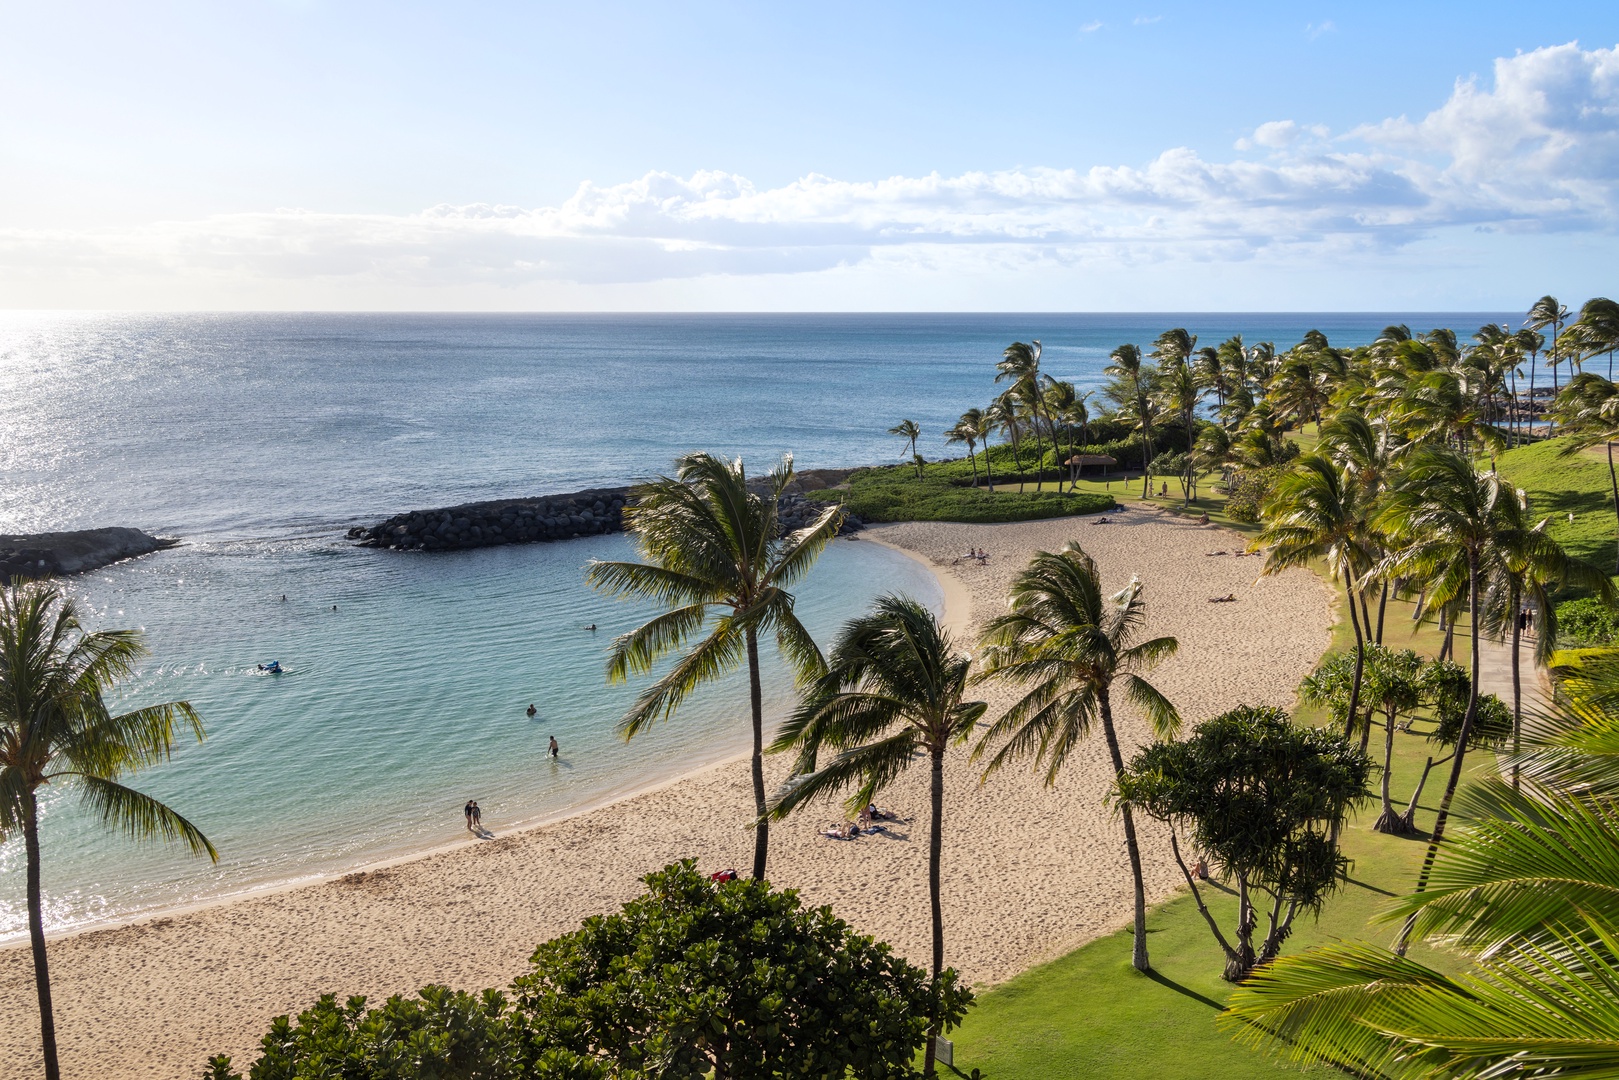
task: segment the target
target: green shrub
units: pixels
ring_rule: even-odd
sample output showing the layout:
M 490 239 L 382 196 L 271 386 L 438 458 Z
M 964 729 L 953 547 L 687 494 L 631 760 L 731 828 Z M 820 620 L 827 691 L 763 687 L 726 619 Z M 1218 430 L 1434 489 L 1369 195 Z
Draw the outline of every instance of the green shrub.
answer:
M 1558 604 L 1554 610 L 1559 643 L 1583 647 L 1612 644 L 1619 638 L 1619 613 L 1594 596 Z
M 1227 513 L 1232 519 L 1248 523 L 1258 523 L 1261 519 L 1263 505 L 1270 495 L 1277 481 L 1289 471 L 1288 466 L 1276 466 L 1268 468 L 1244 470 L 1238 473 L 1230 485 L 1230 491 L 1226 507 Z
M 1016 491 L 1016 479 L 1005 480 L 997 473 L 993 495 L 985 485 L 973 489 L 965 461 L 927 465 L 920 480 L 910 467 L 886 467 L 863 470 L 850 476 L 847 491 L 826 490 L 809 493 L 808 498 L 842 502 L 847 510 L 867 522 L 932 521 L 987 523 L 1033 520 L 1101 512 L 1115 507 L 1112 495 L 1088 493 Z

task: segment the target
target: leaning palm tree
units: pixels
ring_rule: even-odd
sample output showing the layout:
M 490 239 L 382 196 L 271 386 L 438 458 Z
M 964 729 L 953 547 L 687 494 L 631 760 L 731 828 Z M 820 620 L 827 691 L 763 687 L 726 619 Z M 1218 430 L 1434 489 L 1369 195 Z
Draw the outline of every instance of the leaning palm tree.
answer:
M 1351 735 L 1357 718 L 1369 627 L 1363 627 L 1361 593 L 1365 575 L 1371 570 L 1377 535 L 1368 520 L 1365 491 L 1346 471 L 1325 455 L 1313 454 L 1300 459 L 1294 471 L 1281 479 L 1264 507 L 1264 526 L 1259 539 L 1269 545 L 1263 571 L 1266 575 L 1324 560 L 1330 575 L 1343 581 L 1356 645 L 1356 663 L 1348 702 L 1345 738 Z
M 944 805 L 944 761 L 949 746 L 967 741 L 986 708 L 985 702 L 965 701 L 971 658 L 958 652 L 929 609 L 909 598 L 889 595 L 877 599 L 869 613 L 845 624 L 831 653 L 826 674 L 814 684 L 775 742 L 771 751 L 796 750 L 795 776 L 770 806 L 776 818 L 825 796 L 854 790 L 847 802 L 850 809 L 863 807 L 924 755 L 930 763 L 930 801 L 929 884 L 932 920 L 932 977 L 937 980 L 944 966 L 944 934 L 940 887 Z M 929 1037 L 923 1070 L 929 1076 L 934 1074 L 934 1040 Z M 835 757 L 822 765 L 818 756 L 825 750 L 837 751 Z
M 967 444 L 973 476 L 973 487 L 978 487 L 978 475 L 975 451 L 982 423 L 982 411 L 974 408 L 964 413 L 953 426 L 945 431 L 947 445 Z
M 1059 553 L 1039 552 L 1011 584 L 1008 613 L 991 622 L 983 634 L 983 677 L 1023 689 L 1023 695 L 990 727 L 973 752 L 976 758 L 995 748 L 984 771 L 987 777 L 1014 759 L 1029 758 L 1045 769 L 1045 784 L 1053 785 L 1073 749 L 1100 721 L 1116 779 L 1124 774 L 1124 762 L 1112 711 L 1112 693 L 1116 683 L 1129 701 L 1144 711 L 1158 737 L 1169 737 L 1179 728 L 1178 710 L 1140 674 L 1174 653 L 1179 643 L 1171 636 L 1138 641 L 1146 617 L 1141 582 L 1136 580 L 1111 597 L 1103 592 L 1096 562 L 1072 541 Z M 1137 970 L 1149 971 L 1144 878 L 1131 808 L 1120 805 L 1134 885 L 1135 913 L 1133 963 Z
M 1470 620 L 1471 678 L 1467 707 L 1460 725 L 1450 771 L 1415 891 L 1423 892 L 1443 836 L 1477 714 L 1482 597 L 1488 549 L 1503 526 L 1502 515 L 1506 503 L 1522 498 L 1504 485 L 1495 471 L 1480 473 L 1469 456 L 1446 448 L 1422 446 L 1412 452 L 1409 464 L 1378 515 L 1377 525 L 1392 538 L 1397 549 L 1381 571 L 1387 577 L 1402 577 L 1429 584 L 1428 603 L 1444 603 L 1463 589 Z M 1409 934 L 1409 923 L 1398 940 L 1401 954 Z
M 1036 443 L 1036 484 L 1038 489 L 1043 468 L 1043 446 L 1041 440 L 1041 397 L 1042 391 L 1040 365 L 1042 350 L 1041 342 L 1034 339 L 1031 343 L 1015 342 L 1003 351 L 1003 358 L 997 365 L 996 383 L 1010 379 L 1012 383 L 1008 393 L 1013 400 L 1025 404 L 1029 410 Z
M 204 734 L 200 718 L 188 703 L 179 700 L 114 715 L 105 700 L 108 691 L 130 676 L 144 648 L 138 631 L 84 631 L 72 601 L 47 582 L 22 582 L 0 588 L 0 839 L 20 831 L 25 842 L 28 921 L 40 1017 L 46 1080 L 59 1080 L 59 1067 L 43 919 L 38 793 L 44 785 L 75 787 L 87 806 L 107 824 L 135 838 L 179 840 L 193 852 L 218 860 L 214 847 L 192 823 L 164 804 L 121 783 L 122 778 L 170 758 L 179 728 L 187 729 L 200 741 Z
M 916 444 L 921 432 L 919 427 L 913 420 L 905 419 L 898 424 L 887 430 L 889 434 L 901 436 L 909 441 L 909 455 L 917 472 L 917 479 L 922 478 L 921 459 L 916 449 Z
M 996 407 L 993 402 L 989 408 L 981 410 L 976 408 L 969 409 L 962 417 L 962 421 L 973 420 L 978 438 L 985 448 L 985 472 L 986 486 L 990 494 L 994 495 L 992 468 L 992 460 L 990 452 L 990 440 L 998 425 L 998 418 L 996 414 Z
M 1143 442 L 1143 498 L 1147 497 L 1150 491 L 1153 450 L 1153 421 L 1156 414 L 1154 374 L 1144 365 L 1140 348 L 1133 344 L 1123 344 L 1110 353 L 1110 365 L 1103 371 L 1110 379 L 1101 392 L 1116 406 L 1116 417 L 1141 434 Z
M 667 610 L 613 641 L 606 670 L 610 682 L 623 682 L 632 674 L 645 673 L 700 633 L 707 633 L 641 694 L 620 722 L 619 730 L 627 740 L 675 713 L 696 688 L 725 676 L 746 660 L 749 678 L 752 731 L 752 775 L 756 815 L 753 878 L 764 879 L 768 846 L 767 806 L 763 772 L 763 713 L 758 637 L 773 632 L 779 650 L 802 683 L 825 672 L 821 652 L 795 614 L 791 587 L 808 573 L 841 524 L 841 509 L 829 506 L 808 528 L 780 536 L 777 503 L 794 474 L 790 455 L 768 474 L 762 492 L 751 488 L 741 459 L 729 463 L 704 452 L 679 458 L 675 478 L 664 476 L 639 488 L 624 515 L 626 530 L 636 538 L 644 562 L 590 562 L 586 578 L 595 588 L 617 597 L 656 602 Z

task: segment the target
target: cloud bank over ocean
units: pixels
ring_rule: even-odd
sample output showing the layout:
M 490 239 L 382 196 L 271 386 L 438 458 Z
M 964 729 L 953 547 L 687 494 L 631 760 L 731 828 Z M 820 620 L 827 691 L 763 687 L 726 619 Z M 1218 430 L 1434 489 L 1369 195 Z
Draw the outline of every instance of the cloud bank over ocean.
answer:
M 1231 160 L 1212 161 L 1187 148 L 1169 148 L 1145 164 L 1062 168 L 1029 167 L 856 181 L 813 174 L 773 188 L 718 169 L 682 176 L 656 171 L 620 183 L 583 182 L 572 197 L 554 206 L 441 205 L 406 214 L 336 213 L 290 208 L 98 229 L 0 231 L 0 275 L 86 280 L 139 274 L 147 279 L 357 281 L 421 288 L 475 286 L 509 288 L 541 282 L 612 286 L 706 277 L 807 274 L 878 263 L 892 273 L 945 266 L 987 275 L 1033 266 L 1142 268 L 1166 264 L 1240 264 L 1260 257 L 1386 259 L 1412 244 L 1457 231 L 1519 234 L 1614 233 L 1619 218 L 1619 48 L 1586 50 L 1573 43 L 1497 59 L 1490 80 L 1458 80 L 1448 100 L 1418 119 L 1392 117 L 1336 133 L 1305 118 L 1277 117 L 1237 141 Z

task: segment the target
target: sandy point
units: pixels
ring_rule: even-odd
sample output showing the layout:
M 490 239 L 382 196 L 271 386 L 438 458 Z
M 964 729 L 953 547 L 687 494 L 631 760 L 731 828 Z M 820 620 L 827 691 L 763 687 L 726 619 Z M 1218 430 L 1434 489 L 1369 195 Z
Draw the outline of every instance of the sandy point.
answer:
M 639 875 L 679 857 L 695 857 L 704 870 L 751 864 L 750 791 L 745 762 L 730 762 L 635 797 L 532 830 L 443 850 L 386 868 L 54 941 L 51 959 L 64 1073 L 79 1076 L 160 1077 L 195 1075 L 211 1052 L 247 1057 L 273 1015 L 307 1006 L 321 993 L 385 995 L 437 981 L 468 989 L 503 985 L 522 970 L 534 945 L 636 894 Z M 1317 577 L 1301 570 L 1262 578 L 1258 558 L 1235 558 L 1245 538 L 1158 512 L 1133 508 L 1107 516 L 997 525 L 906 523 L 873 528 L 866 536 L 926 561 L 941 578 L 948 622 L 965 645 L 972 626 L 1003 609 L 1007 584 L 1033 553 L 1076 540 L 1098 560 L 1107 586 L 1123 587 L 1133 575 L 1145 582 L 1149 635 L 1174 634 L 1181 649 L 1152 676 L 1191 723 L 1242 702 L 1291 705 L 1294 689 L 1328 644 L 1332 597 Z M 1021 768 L 982 782 L 963 752 L 948 761 L 943 888 L 948 960 L 975 984 L 993 983 L 1129 920 L 1131 892 L 1120 827 L 1106 800 L 1110 777 L 1100 740 L 1049 789 Z M 924 964 L 928 954 L 925 770 L 916 770 L 882 800 L 907 819 L 890 837 L 836 843 L 818 835 L 842 810 L 826 803 L 772 829 L 770 875 Z M 16 946 L 0 951 L 0 1075 L 30 1075 L 37 1063 L 37 1028 L 29 952 Z M 1143 837 L 1150 888 L 1156 897 L 1173 892 L 1177 878 L 1161 835 L 1149 828 Z M 1121 709 L 1122 738 L 1137 746 L 1149 735 L 1141 718 Z M 970 548 L 988 552 L 987 561 L 961 558 Z M 781 778 L 785 762 L 771 760 L 772 783 Z M 1006 696 L 988 692 L 992 716 Z

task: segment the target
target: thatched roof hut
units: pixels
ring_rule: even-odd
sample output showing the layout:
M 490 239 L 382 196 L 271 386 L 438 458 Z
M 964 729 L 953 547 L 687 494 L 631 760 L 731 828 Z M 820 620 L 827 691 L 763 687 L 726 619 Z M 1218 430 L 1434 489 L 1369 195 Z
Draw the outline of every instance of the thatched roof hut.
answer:
M 1097 465 L 1102 467 L 1103 474 L 1106 474 L 1108 469 L 1118 464 L 1117 460 L 1110 455 L 1090 454 L 1076 454 L 1063 462 L 1072 469 L 1081 470 L 1088 465 Z

